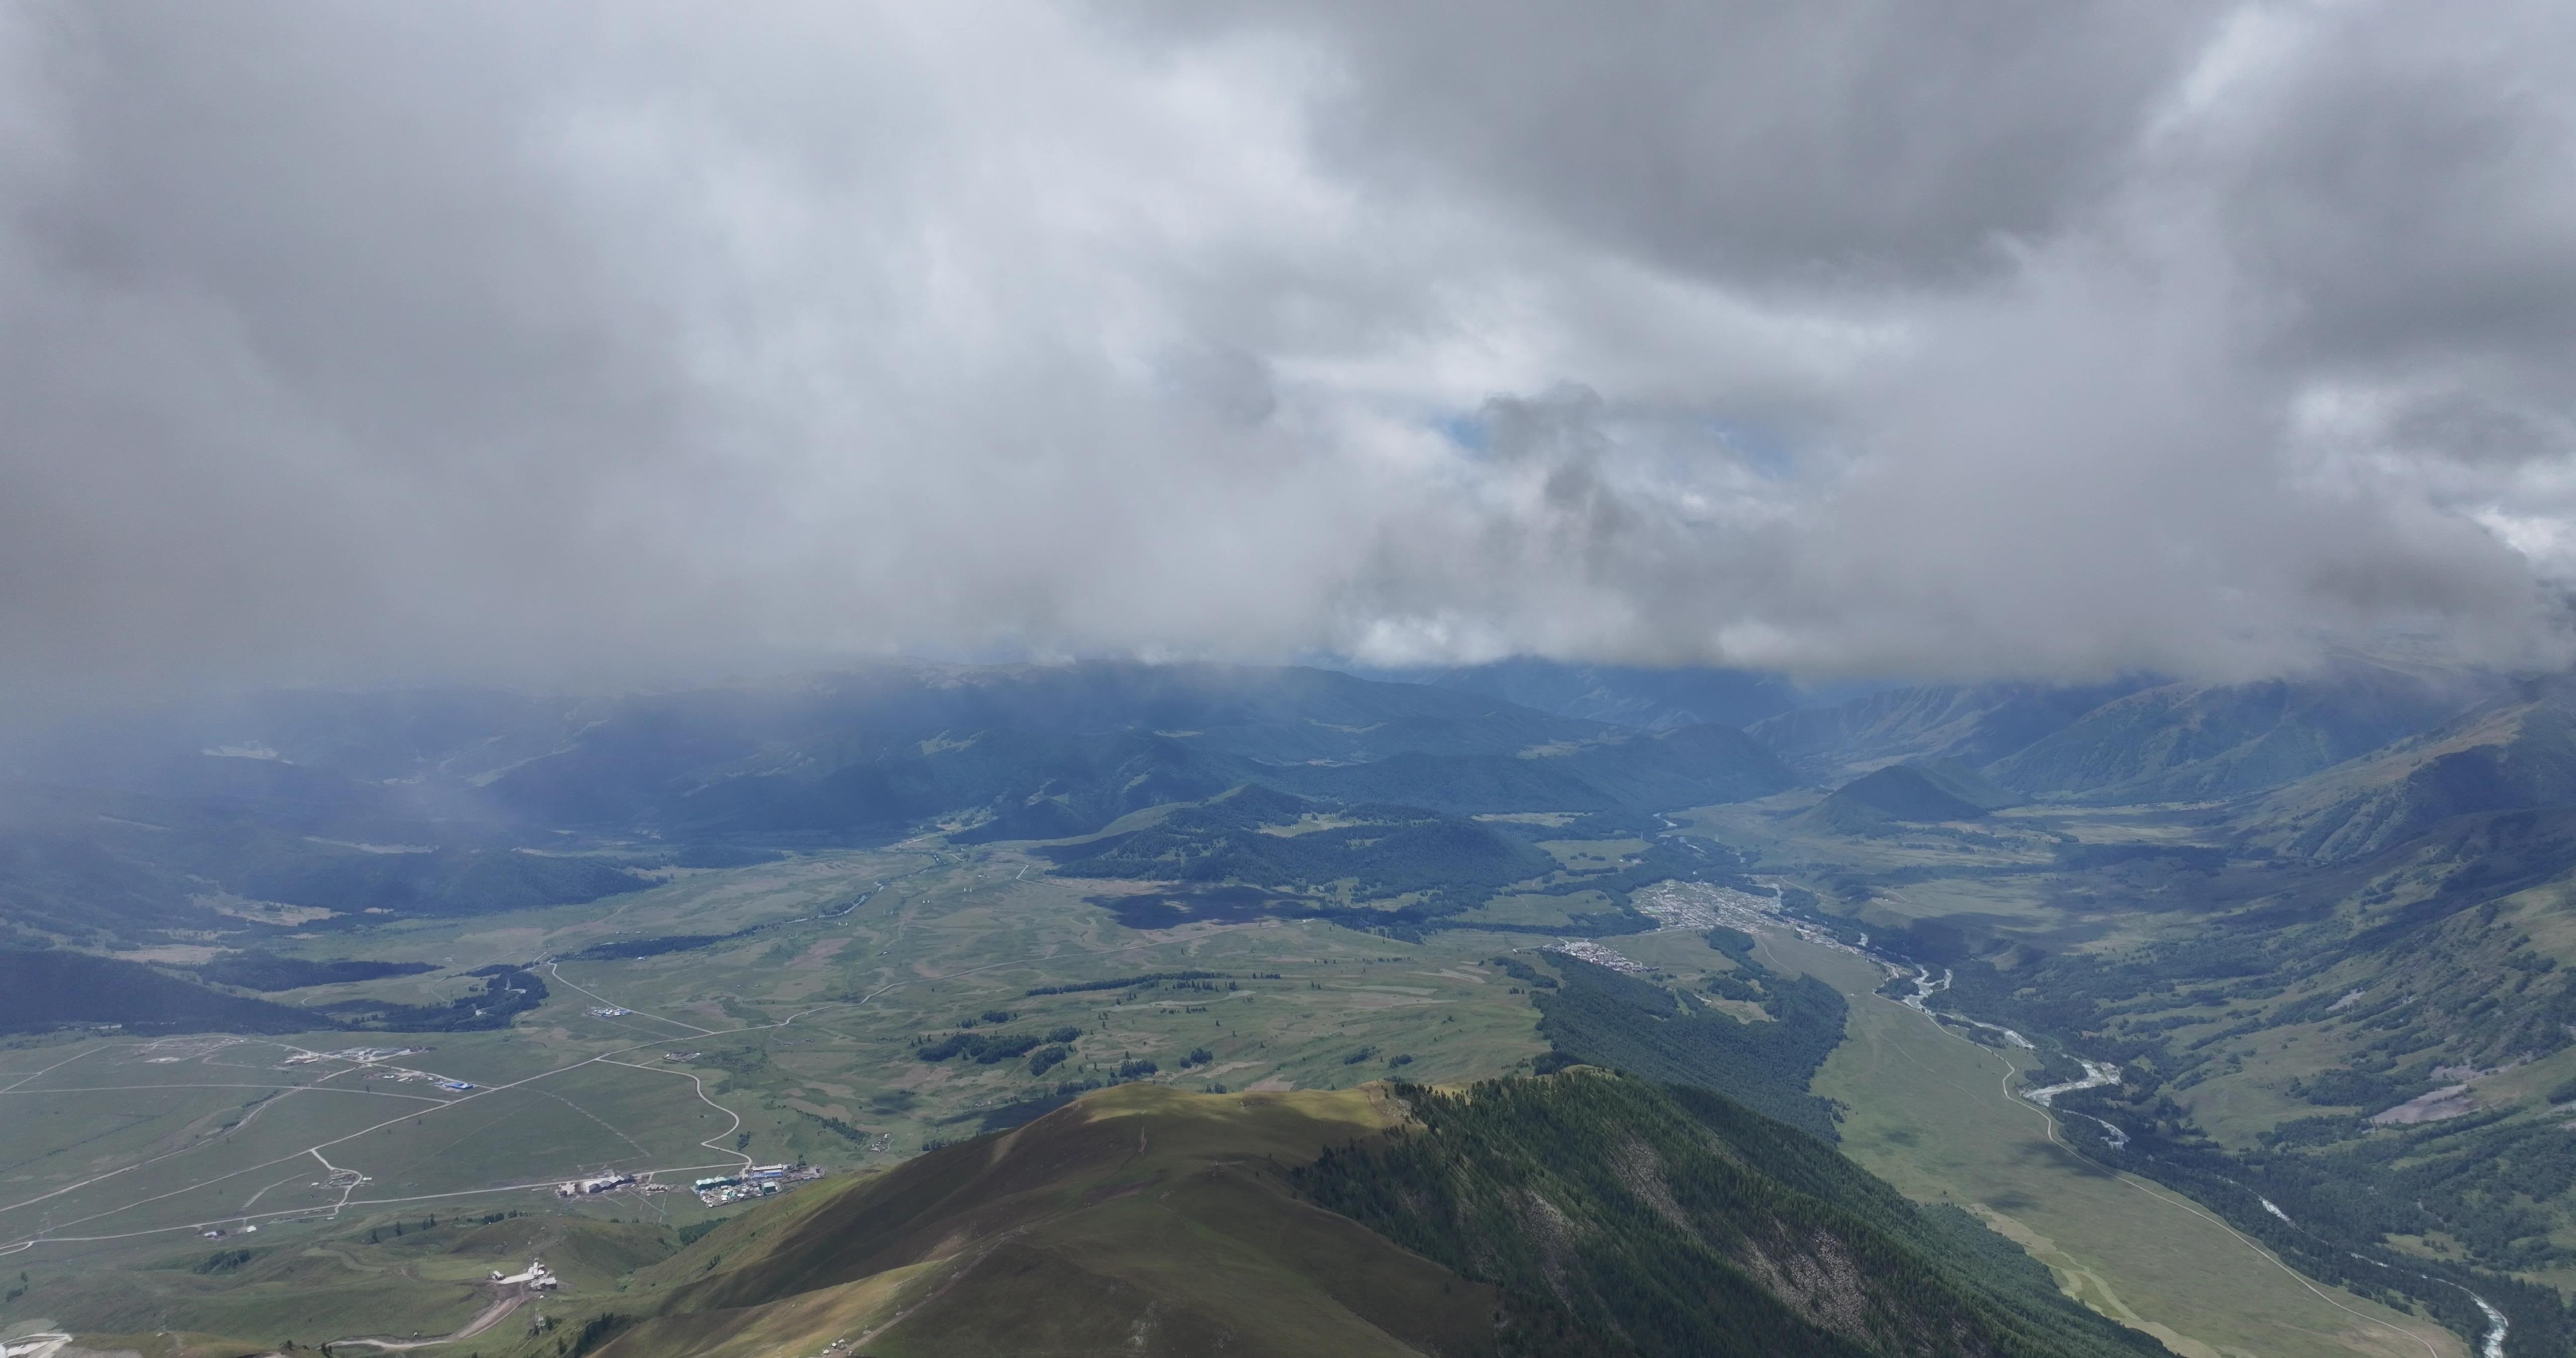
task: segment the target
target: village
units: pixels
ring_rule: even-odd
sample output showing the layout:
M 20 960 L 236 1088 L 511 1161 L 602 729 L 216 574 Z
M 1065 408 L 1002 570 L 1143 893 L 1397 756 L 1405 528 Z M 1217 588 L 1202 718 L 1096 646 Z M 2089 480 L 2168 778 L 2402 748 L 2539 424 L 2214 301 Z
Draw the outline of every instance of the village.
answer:
M 775 1194 L 787 1185 L 823 1178 L 824 1170 L 801 1163 L 747 1166 L 737 1173 L 701 1178 L 690 1186 L 704 1205 L 711 1207 Z M 631 1187 L 644 1194 L 672 1192 L 676 1186 L 651 1181 L 632 1173 L 614 1172 L 564 1181 L 554 1187 L 555 1196 L 567 1199 L 611 1193 Z

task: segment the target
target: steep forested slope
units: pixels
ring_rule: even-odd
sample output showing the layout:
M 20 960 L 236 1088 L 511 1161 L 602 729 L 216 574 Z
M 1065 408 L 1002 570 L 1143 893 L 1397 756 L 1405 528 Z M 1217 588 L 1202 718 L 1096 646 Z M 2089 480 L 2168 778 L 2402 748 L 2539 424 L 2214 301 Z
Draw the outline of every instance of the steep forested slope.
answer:
M 1732 984 L 1757 997 L 1769 1020 L 1744 1020 L 1709 1005 L 1704 999 L 1556 952 L 1542 955 L 1562 980 L 1536 993 L 1540 1027 L 1558 1062 L 1581 1062 L 1620 1070 L 1646 1079 L 1713 1090 L 1826 1141 L 1836 1138 L 1831 1106 L 1807 1092 L 1812 1077 L 1844 1035 L 1848 1005 L 1837 991 L 1811 976 L 1780 976 L 1761 966 L 1735 940 L 1751 941 L 1744 935 L 1722 928 L 1711 933 L 1710 942 L 1737 962 Z
M 1398 1091 L 1412 1121 L 1391 1139 L 1328 1152 L 1292 1177 L 1311 1198 L 1466 1276 L 1501 1286 L 1518 1318 L 1509 1352 L 1720 1358 L 1736 1355 L 2048 1355 L 2053 1358 L 2156 1353 L 2159 1347 L 2064 1300 L 2037 1264 L 1974 1244 L 1985 1229 L 1954 1209 L 1927 1213 L 1816 1142 L 1724 1099 L 1702 1092 L 1576 1071 L 1552 1078 L 1495 1081 L 1453 1093 L 1411 1086 Z

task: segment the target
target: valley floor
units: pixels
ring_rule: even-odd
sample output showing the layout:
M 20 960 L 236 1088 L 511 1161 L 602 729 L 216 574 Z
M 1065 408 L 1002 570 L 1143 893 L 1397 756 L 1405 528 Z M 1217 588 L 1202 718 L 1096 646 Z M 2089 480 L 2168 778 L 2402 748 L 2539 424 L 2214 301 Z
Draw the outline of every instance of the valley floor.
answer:
M 2145 1329 L 2188 1358 L 2321 1358 L 2362 1353 L 2383 1358 L 2465 1358 L 2469 1348 L 2446 1329 L 2297 1275 L 2199 1207 L 2167 1189 L 2096 1165 L 2055 1141 L 2049 1115 L 2009 1092 L 2016 1068 L 2011 1056 L 1968 1040 L 1873 992 L 1886 976 L 1865 958 L 1775 933 L 1765 939 L 1765 952 L 1836 985 L 1852 1003 L 1848 1036 L 1815 1081 L 1817 1092 L 1846 1105 L 1842 1150 L 1868 1169 L 1920 1200 L 1956 1202 L 1971 1209 L 2049 1266 L 2067 1291 L 2105 1314 Z

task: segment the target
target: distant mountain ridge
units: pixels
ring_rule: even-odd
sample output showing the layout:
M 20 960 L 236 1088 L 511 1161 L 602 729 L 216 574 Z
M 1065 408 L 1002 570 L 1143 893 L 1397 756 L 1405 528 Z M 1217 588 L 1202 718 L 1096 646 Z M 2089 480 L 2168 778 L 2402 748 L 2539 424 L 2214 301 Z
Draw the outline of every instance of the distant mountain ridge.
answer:
M 1077 838 L 1149 807 L 1203 800 L 1247 783 L 1332 802 L 1404 805 L 1447 814 L 1649 812 L 1766 796 L 1797 781 L 1767 749 L 1734 728 L 1692 724 L 1653 731 L 1553 715 L 1470 690 L 1368 680 L 1326 670 L 1098 662 L 984 667 L 904 662 L 796 680 L 677 692 L 554 698 L 451 691 L 296 692 L 147 714 L 15 750 L 16 782 L 0 781 L 0 942 L 89 941 L 94 933 L 229 928 L 201 898 L 222 894 L 344 913 L 446 914 L 585 901 L 645 885 L 633 872 L 695 845 L 817 846 L 880 843 L 931 830 L 977 840 Z M 626 858 L 565 857 L 560 849 L 608 845 Z
M 1987 684 L 1923 686 L 1875 693 L 1834 708 L 1789 712 L 1759 721 L 1747 730 L 1801 773 L 1822 781 L 1842 781 L 1888 764 L 1947 758 L 2023 795 L 2056 800 L 2115 803 L 2226 799 L 2281 786 L 2430 729 L 2494 694 L 2496 681 L 2473 675 L 2433 673 L 2347 660 L 2315 675 L 2229 683 L 2177 683 L 2140 677 L 2090 685 Z
M 1521 657 L 1474 666 L 1394 672 L 1384 676 L 1453 690 L 1480 693 L 1551 714 L 1652 730 L 1699 725 L 1742 727 L 1811 704 L 1808 695 L 1782 676 L 1739 670 L 1681 667 L 1665 669 L 1629 666 L 1583 665 Z
M 2101 705 L 2147 686 L 2147 680 L 2122 680 L 2101 684 L 2065 687 L 2033 683 L 1917 686 L 1880 691 L 1834 707 L 1786 712 L 1752 724 L 1747 731 L 1804 774 L 1818 781 L 1836 781 L 1885 764 L 1912 759 L 1948 758 L 1977 768 L 1999 760 L 2072 723 Z

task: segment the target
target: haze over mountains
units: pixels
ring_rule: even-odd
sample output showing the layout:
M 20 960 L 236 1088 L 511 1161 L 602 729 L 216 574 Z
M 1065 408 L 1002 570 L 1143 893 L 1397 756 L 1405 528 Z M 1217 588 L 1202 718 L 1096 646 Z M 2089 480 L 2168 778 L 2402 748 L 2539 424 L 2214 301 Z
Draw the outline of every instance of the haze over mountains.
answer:
M 1763 798 L 1806 782 L 1841 788 L 1814 815 L 1855 834 L 1872 821 L 1963 821 L 2018 801 L 2065 804 L 2205 803 L 2265 852 L 2333 859 L 2379 850 L 2454 816 L 2576 804 L 2576 736 L 2566 684 L 2351 664 L 2316 677 L 2228 684 L 2001 685 L 1894 688 L 1733 726 L 1694 721 L 1719 693 L 1764 709 L 1792 690 L 1775 680 L 1554 669 L 1533 664 L 1397 684 L 1324 671 L 1112 664 L 979 667 L 916 663 L 746 686 L 584 698 L 457 690 L 286 692 L 160 711 L 22 744 L 10 767 L 8 836 L 21 848 L 6 886 L 29 905 L 78 889 L 108 891 L 134 919 L 174 924 L 206 889 L 297 906 L 372 892 L 411 911 L 585 899 L 632 885 L 617 869 L 506 852 L 583 836 L 774 847 L 885 842 L 933 828 L 981 840 L 1091 835 L 1132 812 L 1210 797 L 1246 782 L 1334 804 L 1387 803 L 1450 813 L 1643 812 Z M 1552 700 L 1552 711 L 1486 695 L 1497 686 Z M 1572 714 L 1605 710 L 1630 717 L 1626 726 Z

